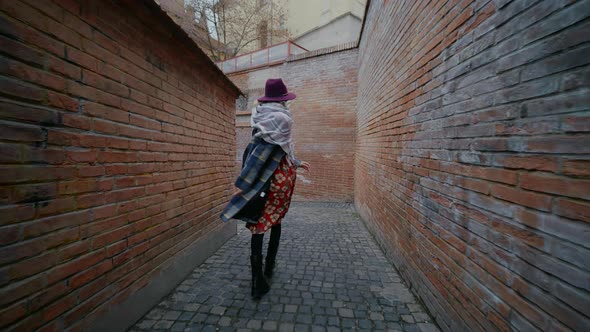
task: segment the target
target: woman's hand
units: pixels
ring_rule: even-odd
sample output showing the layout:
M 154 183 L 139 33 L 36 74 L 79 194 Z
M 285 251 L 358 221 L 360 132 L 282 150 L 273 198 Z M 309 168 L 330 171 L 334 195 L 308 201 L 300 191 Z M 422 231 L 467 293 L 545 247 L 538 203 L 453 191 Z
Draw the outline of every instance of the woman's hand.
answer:
M 302 161 L 300 165 L 298 166 L 301 168 L 302 168 L 307 171 L 310 171 L 310 164 L 308 162 Z

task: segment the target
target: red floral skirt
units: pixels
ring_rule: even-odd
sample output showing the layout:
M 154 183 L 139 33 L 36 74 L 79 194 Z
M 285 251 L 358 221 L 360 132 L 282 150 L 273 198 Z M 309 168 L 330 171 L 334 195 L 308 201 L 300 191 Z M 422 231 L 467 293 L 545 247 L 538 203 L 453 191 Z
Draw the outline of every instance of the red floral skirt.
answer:
M 288 211 L 296 180 L 296 168 L 290 164 L 286 156 L 281 161 L 279 165 L 273 174 L 267 200 L 264 207 L 263 213 L 257 224 L 245 224 L 253 234 L 260 234 L 264 233 L 274 225 L 279 224 Z

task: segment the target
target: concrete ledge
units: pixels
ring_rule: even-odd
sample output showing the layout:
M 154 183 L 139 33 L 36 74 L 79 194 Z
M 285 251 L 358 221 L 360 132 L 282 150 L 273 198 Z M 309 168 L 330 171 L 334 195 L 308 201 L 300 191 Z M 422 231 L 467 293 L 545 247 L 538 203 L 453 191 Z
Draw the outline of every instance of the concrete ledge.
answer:
M 237 223 L 234 221 L 230 221 L 221 228 L 206 235 L 207 236 L 196 241 L 188 247 L 180 254 L 165 263 L 159 274 L 155 277 L 144 287 L 132 295 L 120 304 L 112 307 L 108 313 L 94 321 L 88 330 L 97 332 L 112 331 L 125 331 L 130 327 L 156 305 L 190 274 L 194 269 L 208 258 L 228 240 L 232 237 L 237 234 Z
M 284 62 L 291 62 L 305 59 L 320 56 L 334 53 L 349 50 L 358 48 L 358 41 L 350 42 L 330 47 L 320 49 L 304 53 L 289 56 Z

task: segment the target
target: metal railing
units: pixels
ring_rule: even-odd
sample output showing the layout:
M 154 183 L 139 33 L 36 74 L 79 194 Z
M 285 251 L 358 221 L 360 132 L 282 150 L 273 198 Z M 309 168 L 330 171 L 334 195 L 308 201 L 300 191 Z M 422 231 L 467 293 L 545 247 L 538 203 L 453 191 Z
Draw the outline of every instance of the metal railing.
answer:
M 308 50 L 291 41 L 287 41 L 282 43 L 273 45 L 269 47 L 244 54 L 222 61 L 215 63 L 224 73 L 229 73 L 253 68 L 267 65 L 283 61 L 291 55 L 308 52 Z

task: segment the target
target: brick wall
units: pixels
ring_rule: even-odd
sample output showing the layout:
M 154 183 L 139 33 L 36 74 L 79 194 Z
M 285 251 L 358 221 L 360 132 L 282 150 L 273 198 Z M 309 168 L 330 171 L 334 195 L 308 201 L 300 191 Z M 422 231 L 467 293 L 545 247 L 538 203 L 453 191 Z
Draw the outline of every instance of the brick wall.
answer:
M 413 1 L 371 1 L 359 49 L 358 127 L 355 182 L 355 204 L 371 230 L 413 289 L 421 297 L 444 331 L 516 330 L 535 331 L 590 331 L 590 226 L 590 88 L 590 1 Z
M 253 102 L 264 93 L 264 86 L 266 79 L 280 77 L 297 97 L 290 106 L 295 121 L 294 132 L 295 149 L 297 157 L 312 164 L 312 172 L 299 171 L 293 199 L 299 201 L 352 201 L 353 191 L 354 156 L 356 116 L 355 112 L 357 88 L 357 49 L 350 49 L 350 44 L 347 50 L 336 47 L 312 54 L 307 57 L 300 56 L 280 65 L 229 75 L 230 79 L 244 91 L 248 93 L 248 105 L 244 110 L 250 112 Z M 237 116 L 237 163 L 241 164 L 242 154 L 250 139 L 249 114 Z
M 1 1 L 0 8 L 0 281 L 0 329 L 5 330 L 80 330 L 149 283 L 174 256 L 182 255 L 188 246 L 224 227 L 217 217 L 232 190 L 234 158 L 234 102 L 239 92 L 166 16 L 153 2 L 141 1 L 29 0 L 25 1 Z

